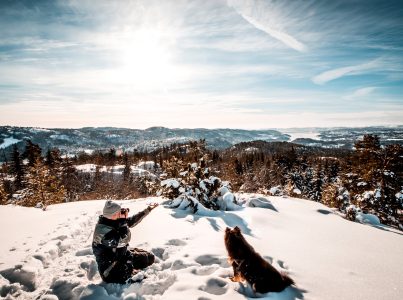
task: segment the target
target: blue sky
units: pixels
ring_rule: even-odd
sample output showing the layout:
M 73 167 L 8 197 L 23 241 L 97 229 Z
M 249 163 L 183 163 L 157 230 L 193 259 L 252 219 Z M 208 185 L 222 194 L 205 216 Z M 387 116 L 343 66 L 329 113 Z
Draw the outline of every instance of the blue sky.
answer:
M 136 128 L 159 126 L 187 128 L 245 128 L 249 129 L 303 127 L 393 125 L 403 125 L 403 1 L 255 1 L 251 0 L 169 1 L 109 1 L 105 0 L 15 1 L 1 0 L 0 5 L 0 125 L 56 127 L 110 126 Z

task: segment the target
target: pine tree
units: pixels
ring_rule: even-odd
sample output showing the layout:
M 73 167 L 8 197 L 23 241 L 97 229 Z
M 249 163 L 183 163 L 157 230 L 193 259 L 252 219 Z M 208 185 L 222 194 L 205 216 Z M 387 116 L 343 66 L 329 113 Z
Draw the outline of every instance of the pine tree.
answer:
M 40 159 L 37 159 L 32 166 L 28 170 L 25 194 L 23 198 L 24 200 L 24 204 L 28 206 L 35 206 L 41 204 L 44 209 L 51 204 L 64 202 L 65 198 L 65 189 L 60 180 L 53 176 L 47 167 Z
M 24 152 L 23 157 L 28 159 L 28 164 L 29 166 L 33 166 L 39 158 L 40 161 L 42 159 L 41 155 L 42 151 L 39 145 L 32 143 L 32 141 L 31 140 L 27 140 L 26 143 L 25 151 Z
M 242 165 L 238 159 L 236 157 L 233 164 L 234 164 L 235 173 L 238 175 L 242 175 L 243 173 L 243 169 Z
M 123 180 L 126 184 L 130 182 L 131 178 L 131 167 L 129 163 L 128 154 L 126 153 L 124 153 L 123 160 L 124 165 L 123 176 Z
M 23 167 L 20 154 L 17 146 L 15 145 L 14 144 L 13 149 L 11 163 L 11 173 L 16 176 L 15 177 L 14 183 L 16 191 L 17 190 L 21 189 L 23 181 L 24 173 Z
M 116 155 L 116 150 L 115 148 L 111 148 L 108 153 L 107 156 L 108 165 L 113 166 L 115 165 Z
M 325 182 L 325 175 L 323 174 L 322 165 L 320 161 L 319 161 L 313 176 L 312 184 L 311 199 L 318 202 L 321 202 L 322 198 L 323 188 L 323 186 Z
M 62 161 L 61 154 L 59 149 L 55 148 L 56 149 L 48 149 L 47 153 L 46 154 L 45 164 L 50 168 L 59 168 Z
M 61 168 L 61 183 L 65 189 L 66 191 L 66 200 L 69 201 L 74 201 L 78 199 L 78 196 L 85 186 L 85 182 L 79 179 L 79 175 L 77 171 L 70 160 L 70 159 L 67 158 L 62 161 Z
M 338 197 L 338 185 L 335 183 L 329 183 L 324 186 L 323 190 L 322 199 L 322 203 L 327 206 L 329 207 L 336 208 L 341 208 L 342 204 L 339 198 Z
M 8 196 L 5 190 L 4 183 L 4 181 L 2 177 L 0 177 L 0 204 L 3 205 L 7 203 L 8 197 L 6 196 Z

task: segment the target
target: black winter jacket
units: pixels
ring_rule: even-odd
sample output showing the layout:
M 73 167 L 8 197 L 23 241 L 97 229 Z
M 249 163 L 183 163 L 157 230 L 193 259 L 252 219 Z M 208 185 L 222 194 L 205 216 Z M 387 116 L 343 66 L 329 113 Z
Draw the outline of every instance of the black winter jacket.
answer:
M 119 262 L 125 259 L 131 237 L 131 233 L 129 227 L 133 227 L 139 223 L 144 217 L 150 213 L 150 209 L 146 208 L 146 209 L 127 219 L 123 219 L 113 220 L 106 218 L 101 215 L 96 225 L 93 237 L 92 247 L 94 255 L 95 255 L 101 277 L 104 279 L 107 275 L 105 272 L 110 266 L 116 262 Z

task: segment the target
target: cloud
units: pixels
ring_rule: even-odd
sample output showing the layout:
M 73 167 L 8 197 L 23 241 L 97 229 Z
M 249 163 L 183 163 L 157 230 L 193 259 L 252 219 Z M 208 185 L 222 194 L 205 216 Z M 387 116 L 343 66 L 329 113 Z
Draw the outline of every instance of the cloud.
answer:
M 312 78 L 312 81 L 316 84 L 321 85 L 333 80 L 346 76 L 353 75 L 357 75 L 365 73 L 368 71 L 373 70 L 379 66 L 378 61 L 379 60 L 375 60 L 368 63 L 352 66 L 344 67 L 326 71 Z
M 241 13 L 241 16 L 246 20 L 253 25 L 258 29 L 263 31 L 267 33 L 274 38 L 282 42 L 286 45 L 298 51 L 303 52 L 307 50 L 306 46 L 287 33 L 276 30 L 265 24 L 259 22 L 251 17 Z
M 374 91 L 378 88 L 376 87 L 367 87 L 363 88 L 360 88 L 356 90 L 351 94 L 345 97 L 345 99 L 353 99 L 362 97 L 370 95 Z
M 242 17 L 256 28 L 268 34 L 272 37 L 278 40 L 289 47 L 303 53 L 308 48 L 302 43 L 292 36 L 284 31 L 279 29 L 280 26 L 285 25 L 279 22 L 287 23 L 287 20 L 273 15 L 273 11 L 270 11 L 256 2 L 253 2 L 252 6 L 249 6 L 250 3 L 232 1 L 228 1 L 229 6 L 232 6 Z M 267 15 L 273 18 L 272 22 L 266 18 Z

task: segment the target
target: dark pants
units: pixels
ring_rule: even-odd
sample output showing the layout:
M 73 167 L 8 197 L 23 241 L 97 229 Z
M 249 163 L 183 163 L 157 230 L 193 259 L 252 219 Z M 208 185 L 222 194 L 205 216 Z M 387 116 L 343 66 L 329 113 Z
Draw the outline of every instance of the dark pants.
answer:
M 139 248 L 133 248 L 135 249 L 131 249 L 128 251 L 130 258 L 129 260 L 128 258 L 128 264 L 130 260 L 131 261 L 131 265 L 134 270 L 144 269 L 154 263 L 155 259 L 155 256 L 151 253 Z
M 136 272 L 149 266 L 153 264 L 155 259 L 153 254 L 144 250 L 137 248 L 132 249 L 128 249 L 124 257 L 125 258 L 120 259 L 111 270 L 107 277 L 102 276 L 104 281 L 110 283 L 125 283 L 127 279 L 131 278 Z

